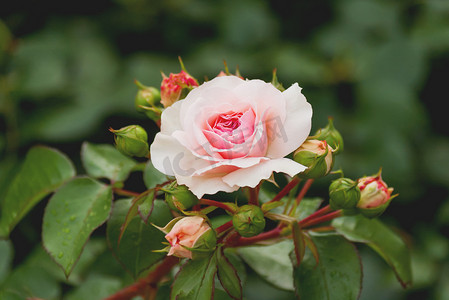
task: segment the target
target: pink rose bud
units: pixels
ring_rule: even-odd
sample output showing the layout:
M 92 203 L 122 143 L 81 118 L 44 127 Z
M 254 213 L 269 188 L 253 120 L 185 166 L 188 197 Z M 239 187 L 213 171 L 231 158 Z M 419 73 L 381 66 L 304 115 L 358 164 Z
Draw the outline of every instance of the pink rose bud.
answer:
M 322 177 L 328 174 L 331 170 L 333 166 L 334 160 L 333 154 L 334 150 L 333 148 L 329 146 L 325 140 L 307 139 L 294 153 L 294 160 L 299 163 L 303 165 L 309 167 L 304 171 L 299 176 L 306 178 L 317 178 Z
M 367 217 L 376 217 L 382 214 L 385 210 L 391 201 L 396 195 L 392 196 L 393 188 L 389 188 L 386 183 L 382 179 L 381 174 L 381 170 L 379 170 L 378 174 L 371 176 L 367 176 L 359 179 L 358 184 L 361 194 L 360 200 L 357 205 L 361 213 Z
M 163 79 L 161 85 L 161 102 L 165 108 L 170 106 L 181 98 L 182 91 L 185 89 L 191 89 L 198 86 L 198 82 L 191 76 L 186 72 L 183 69 L 180 73 L 176 74 L 170 73 L 169 78 L 163 75 Z
M 209 250 L 215 246 L 216 240 L 215 232 L 211 228 L 205 220 L 205 219 L 199 216 L 188 216 L 190 217 L 185 217 L 176 222 L 169 232 L 165 237 L 170 244 L 168 255 L 172 255 L 183 258 L 193 258 L 193 252 L 197 249 L 202 249 L 199 251 Z

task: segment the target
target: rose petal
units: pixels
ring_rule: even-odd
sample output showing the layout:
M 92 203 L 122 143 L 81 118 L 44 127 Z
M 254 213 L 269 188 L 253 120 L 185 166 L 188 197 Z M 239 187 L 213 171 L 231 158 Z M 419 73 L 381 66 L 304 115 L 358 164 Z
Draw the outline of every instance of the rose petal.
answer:
M 217 176 L 211 175 L 212 176 L 205 175 L 201 176 L 177 176 L 177 180 L 179 184 L 183 184 L 189 187 L 190 191 L 196 196 L 201 199 L 204 194 L 214 194 L 220 191 L 226 192 L 228 193 L 233 192 L 239 189 L 239 186 L 229 186 L 228 184 L 224 183 L 221 176 Z
M 308 136 L 311 128 L 312 108 L 304 96 L 301 92 L 301 88 L 296 83 L 282 93 L 285 99 L 287 116 L 283 122 L 281 119 L 273 119 L 267 126 L 270 132 L 266 157 L 277 158 L 284 157 L 298 148 L 305 140 Z
M 261 180 L 267 179 L 271 176 L 273 172 L 282 172 L 287 174 L 293 176 L 305 170 L 306 167 L 290 159 L 284 158 L 277 159 L 273 159 L 265 161 L 251 167 L 237 170 L 223 177 L 223 181 L 230 186 L 247 186 L 253 188 L 258 185 Z
M 183 102 L 182 101 L 178 101 L 173 104 L 165 109 L 162 114 L 161 117 L 161 130 L 160 132 L 164 134 L 169 135 L 175 131 L 181 129 L 180 115 L 181 107 Z

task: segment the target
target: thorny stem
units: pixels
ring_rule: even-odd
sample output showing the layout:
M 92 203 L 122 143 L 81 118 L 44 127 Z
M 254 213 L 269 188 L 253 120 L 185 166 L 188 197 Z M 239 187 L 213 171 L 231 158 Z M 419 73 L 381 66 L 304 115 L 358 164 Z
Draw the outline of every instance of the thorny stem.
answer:
M 312 184 L 313 184 L 314 180 L 315 179 L 308 179 L 305 183 L 300 192 L 296 198 L 296 205 L 299 205 L 302 200 Z
M 249 188 L 249 199 L 248 203 L 254 205 L 259 206 L 259 194 L 260 184 L 254 188 Z
M 231 220 L 215 229 L 216 233 L 219 234 L 227 230 L 233 226 L 233 224 L 232 220 Z
M 326 205 L 326 206 L 316 211 L 307 217 L 300 221 L 306 223 L 311 220 L 318 217 L 331 212 L 333 210 L 330 207 L 330 205 Z
M 131 285 L 121 290 L 105 299 L 103 300 L 127 300 L 131 299 L 136 296 L 142 295 L 146 295 L 146 299 L 153 299 L 157 291 L 157 285 L 160 280 L 179 262 L 178 258 L 171 256 L 166 256 L 164 260 L 146 277 Z
M 232 247 L 245 246 L 253 244 L 262 241 L 276 238 L 280 237 L 280 232 L 281 234 L 282 229 L 278 227 L 275 228 L 271 230 L 252 237 L 244 238 L 246 237 L 241 237 L 235 240 L 230 240 L 227 244 Z
M 281 199 L 291 191 L 301 180 L 300 178 L 296 177 L 294 177 L 276 196 L 271 200 L 268 202 L 267 203 L 278 201 Z

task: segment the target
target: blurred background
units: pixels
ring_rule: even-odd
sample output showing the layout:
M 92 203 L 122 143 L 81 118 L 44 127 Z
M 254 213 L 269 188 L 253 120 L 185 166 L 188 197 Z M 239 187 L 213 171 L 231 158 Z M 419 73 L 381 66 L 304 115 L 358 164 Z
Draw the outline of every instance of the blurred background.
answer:
M 17 0 L 2 3 L 0 10 L 0 200 L 29 148 L 37 143 L 52 146 L 66 153 L 78 166 L 81 142 L 114 143 L 109 129 L 132 124 L 144 125 L 152 139 L 157 130 L 153 122 L 134 110 L 135 78 L 147 85 L 159 87 L 162 73 L 179 72 L 178 55 L 182 58 L 189 73 L 199 79 L 211 78 L 222 71 L 224 59 L 232 73 L 238 67 L 244 77 L 271 80 L 272 70 L 276 67 L 279 80 L 286 87 L 297 81 L 314 109 L 313 130 L 325 126 L 330 115 L 345 139 L 345 152 L 337 158 L 336 168 L 342 168 L 346 176 L 355 178 L 376 173 L 382 166 L 384 180 L 400 194 L 380 219 L 404 232 L 412 249 L 413 287 L 403 290 L 386 264 L 371 251 L 361 247 L 365 278 L 361 299 L 449 299 L 449 132 L 447 106 L 449 96 L 449 0 L 398 1 L 376 0 L 318 0 L 314 1 L 262 0 L 146 0 L 49 1 Z M 86 265 L 98 264 L 96 277 L 81 270 L 66 281 L 40 247 L 40 221 L 45 203 L 34 209 L 11 235 L 12 242 L 0 242 L 0 286 L 28 280 L 33 287 L 45 290 L 48 299 L 76 299 L 76 286 L 91 286 L 96 294 L 98 289 L 115 290 L 123 283 L 120 266 L 102 265 L 98 261 L 109 261 L 103 243 L 88 246 L 91 257 L 81 259 Z M 277 290 L 249 272 L 245 294 L 248 299 L 295 299 L 292 292 Z M 315 184 L 311 193 L 325 196 L 328 182 L 322 180 Z

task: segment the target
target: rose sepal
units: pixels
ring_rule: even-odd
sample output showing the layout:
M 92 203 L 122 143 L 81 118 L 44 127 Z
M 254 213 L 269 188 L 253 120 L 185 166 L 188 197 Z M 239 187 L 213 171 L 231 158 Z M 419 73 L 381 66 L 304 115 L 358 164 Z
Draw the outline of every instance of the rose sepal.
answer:
M 397 197 L 400 194 L 395 194 L 390 197 L 387 202 L 377 207 L 369 208 L 360 208 L 359 206 L 358 210 L 362 215 L 368 218 L 375 218 L 380 216 L 387 208 L 390 204 L 393 198 Z

